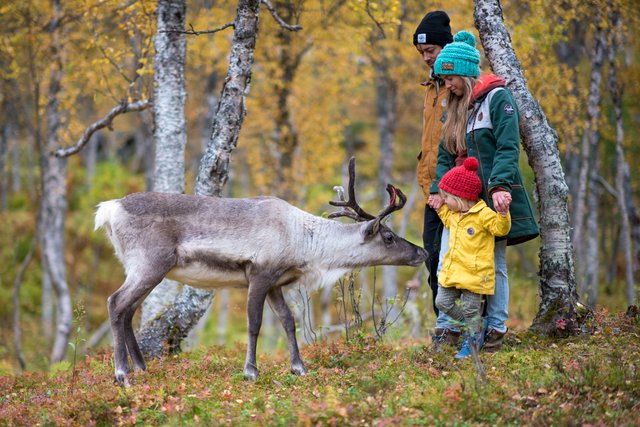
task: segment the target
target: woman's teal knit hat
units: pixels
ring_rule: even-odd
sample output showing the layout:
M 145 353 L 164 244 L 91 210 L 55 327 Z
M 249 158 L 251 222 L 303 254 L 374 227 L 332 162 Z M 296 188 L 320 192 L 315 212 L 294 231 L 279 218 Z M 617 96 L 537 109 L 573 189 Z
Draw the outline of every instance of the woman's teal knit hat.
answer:
M 464 31 L 460 31 L 453 38 L 454 42 L 443 47 L 437 58 L 434 67 L 436 75 L 456 75 L 474 77 L 478 77 L 480 73 L 479 63 L 481 58 L 479 52 L 475 47 L 476 43 L 475 38 L 470 32 Z

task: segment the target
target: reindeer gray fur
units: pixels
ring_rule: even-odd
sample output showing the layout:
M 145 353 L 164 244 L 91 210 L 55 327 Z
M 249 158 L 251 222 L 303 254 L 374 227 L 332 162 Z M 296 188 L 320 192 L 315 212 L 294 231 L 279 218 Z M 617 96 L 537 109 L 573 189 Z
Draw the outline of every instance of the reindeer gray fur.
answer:
M 133 315 L 144 299 L 165 277 L 200 288 L 213 289 L 226 287 L 247 288 L 248 343 L 244 371 L 248 380 L 258 377 L 256 362 L 256 347 L 266 299 L 279 318 L 287 335 L 292 373 L 299 375 L 307 373 L 296 342 L 294 319 L 283 296 L 282 287 L 294 283 L 311 290 L 333 284 L 345 273 L 355 268 L 376 265 L 420 265 L 428 258 L 425 250 L 399 237 L 381 222 L 383 217 L 403 206 L 395 203 L 396 190 L 403 199 L 402 193 L 390 186 L 389 193 L 393 199 L 385 212 L 376 217 L 367 214 L 359 208 L 336 213 L 332 216 L 346 216 L 366 222 L 347 224 L 314 216 L 276 198 L 264 197 L 237 199 L 148 192 L 131 194 L 123 198 L 100 203 L 95 218 L 96 229 L 104 228 L 125 271 L 126 278 L 122 286 L 108 298 L 108 308 L 113 335 L 116 381 L 126 383 L 130 371 L 128 356 L 132 359 L 135 370 L 145 370 L 145 363 L 134 334 L 132 324 Z M 355 204 L 352 163 L 351 170 L 350 194 Z M 353 207 L 346 203 L 332 202 L 336 206 Z

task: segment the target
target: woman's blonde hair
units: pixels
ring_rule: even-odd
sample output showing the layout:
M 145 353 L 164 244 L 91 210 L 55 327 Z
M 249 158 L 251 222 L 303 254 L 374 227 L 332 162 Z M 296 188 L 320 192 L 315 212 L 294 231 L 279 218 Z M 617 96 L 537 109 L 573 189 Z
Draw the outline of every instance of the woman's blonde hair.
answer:
M 476 77 L 460 76 L 464 83 L 464 91 L 463 95 L 459 97 L 450 91 L 448 102 L 448 108 L 445 122 L 443 126 L 443 135 L 445 147 L 450 154 L 457 154 L 466 151 L 466 144 L 465 139 L 469 105 L 471 95 L 477 81 Z

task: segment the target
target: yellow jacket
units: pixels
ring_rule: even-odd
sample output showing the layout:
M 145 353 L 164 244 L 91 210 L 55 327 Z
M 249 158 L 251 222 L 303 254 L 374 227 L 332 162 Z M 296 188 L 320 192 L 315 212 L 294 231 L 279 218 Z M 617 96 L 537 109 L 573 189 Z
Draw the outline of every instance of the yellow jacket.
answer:
M 488 207 L 484 201 L 480 199 L 470 210 L 461 216 L 459 212 L 452 212 L 445 204 L 437 211 L 445 227 L 450 229 L 449 248 L 444 257 L 441 271 L 438 277 L 440 285 L 444 287 L 454 287 L 460 289 L 465 289 L 478 294 L 494 294 L 495 282 L 494 250 L 495 242 L 495 236 L 506 236 L 511 228 L 511 215 L 503 216 Z
M 443 118 L 444 110 L 446 112 L 449 93 L 444 84 L 439 79 L 431 78 L 423 84 L 427 87 L 424 100 L 423 121 L 423 127 L 421 141 L 421 150 L 418 156 L 417 175 L 418 182 L 422 188 L 426 199 L 430 192 L 430 187 L 432 182 L 436 176 L 435 170 L 438 157 L 438 147 L 442 136 Z

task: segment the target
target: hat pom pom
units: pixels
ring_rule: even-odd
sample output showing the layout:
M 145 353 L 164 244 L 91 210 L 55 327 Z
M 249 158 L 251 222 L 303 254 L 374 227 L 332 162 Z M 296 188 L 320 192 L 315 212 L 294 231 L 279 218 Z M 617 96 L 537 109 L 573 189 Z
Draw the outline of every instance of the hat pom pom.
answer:
M 473 171 L 477 171 L 478 167 L 478 161 L 476 158 L 472 157 L 468 157 L 464 162 L 463 164 L 466 170 Z
M 473 34 L 469 32 L 465 31 L 459 31 L 454 37 L 454 42 L 463 42 L 475 48 L 476 44 L 475 38 Z

